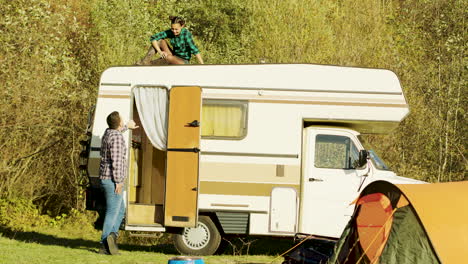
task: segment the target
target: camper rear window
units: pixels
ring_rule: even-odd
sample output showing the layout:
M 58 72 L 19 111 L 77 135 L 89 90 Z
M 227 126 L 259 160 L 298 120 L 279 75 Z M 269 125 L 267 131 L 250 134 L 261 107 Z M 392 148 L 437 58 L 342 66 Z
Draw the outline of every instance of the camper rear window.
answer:
M 241 139 L 245 137 L 247 132 L 247 115 L 248 103 L 245 101 L 214 100 L 213 100 L 203 99 L 202 112 L 201 129 L 202 137 L 206 139 Z

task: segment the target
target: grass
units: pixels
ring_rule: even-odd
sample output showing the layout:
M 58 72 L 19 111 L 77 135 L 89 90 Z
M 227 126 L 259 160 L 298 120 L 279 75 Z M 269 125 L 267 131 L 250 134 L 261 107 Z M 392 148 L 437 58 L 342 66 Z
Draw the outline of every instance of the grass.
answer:
M 123 263 L 167 263 L 170 258 L 178 255 L 174 248 L 171 244 L 143 245 L 136 243 L 124 242 L 119 246 L 122 254 L 117 256 L 100 255 L 95 252 L 99 246 L 99 241 L 100 232 L 87 226 L 68 225 L 60 227 L 37 228 L 30 231 L 14 231 L 0 226 L 0 263 Z M 251 255 L 226 255 L 206 256 L 202 258 L 206 264 L 225 264 L 282 263 L 283 257 L 276 257 L 290 247 L 290 241 L 267 239 L 259 239 L 250 248 Z M 279 252 L 270 252 L 277 249 Z

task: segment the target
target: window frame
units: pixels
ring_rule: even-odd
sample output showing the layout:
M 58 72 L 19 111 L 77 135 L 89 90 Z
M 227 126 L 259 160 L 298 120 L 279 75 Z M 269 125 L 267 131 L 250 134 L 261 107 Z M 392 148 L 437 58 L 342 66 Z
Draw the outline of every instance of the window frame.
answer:
M 358 144 L 357 144 L 350 136 L 346 135 L 328 134 L 324 134 L 318 133 L 315 135 L 314 144 L 314 161 L 313 166 L 316 168 L 321 169 L 325 169 L 346 170 L 357 170 L 358 168 L 350 166 L 353 164 L 349 164 L 349 160 L 346 161 L 346 165 L 350 167 L 345 168 L 325 167 L 321 167 L 317 166 L 317 141 L 318 143 L 317 138 L 320 136 L 327 136 L 340 137 L 347 138 L 351 144 L 355 147 L 355 149 L 359 152 L 360 149 Z M 352 147 L 348 144 L 348 146 L 346 146 L 346 152 L 347 158 L 351 157 L 351 152 Z
M 203 115 L 203 107 L 206 105 L 240 105 L 242 110 L 242 120 L 243 126 L 241 135 L 236 137 L 224 136 L 203 136 L 201 128 L 201 132 L 200 130 L 201 139 L 206 140 L 243 140 L 247 136 L 248 132 L 248 124 L 249 102 L 246 100 L 237 100 L 217 99 L 203 98 L 202 100 L 201 115 Z M 202 122 L 201 126 L 203 126 L 203 120 L 200 121 Z

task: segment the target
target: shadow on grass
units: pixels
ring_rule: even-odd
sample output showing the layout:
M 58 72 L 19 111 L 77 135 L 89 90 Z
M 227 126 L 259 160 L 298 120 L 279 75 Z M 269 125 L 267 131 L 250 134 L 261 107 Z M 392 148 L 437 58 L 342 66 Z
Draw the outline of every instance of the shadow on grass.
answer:
M 294 245 L 293 239 L 289 238 L 248 237 L 240 237 L 232 236 L 227 239 L 231 242 L 224 240 L 221 246 L 223 249 L 219 250 L 217 254 L 228 255 L 257 255 L 276 256 L 282 254 Z M 93 252 L 97 252 L 100 247 L 100 243 L 96 241 L 78 238 L 68 238 L 32 231 L 17 231 L 0 226 L 0 234 L 4 237 L 27 243 L 36 243 L 44 245 L 52 245 L 84 250 Z M 121 250 L 130 251 L 151 252 L 172 255 L 179 255 L 174 246 L 166 241 L 163 243 L 155 245 L 142 245 L 127 243 L 124 238 L 124 243 L 118 245 Z
M 235 236 L 231 236 L 226 239 L 223 239 L 221 246 L 225 250 L 219 250 L 225 255 L 257 255 L 276 256 L 282 254 L 293 246 L 294 246 L 294 242 L 292 238 L 274 237 L 253 236 L 243 237 Z
M 4 237 L 15 240 L 28 243 L 36 243 L 44 245 L 53 245 L 85 250 L 95 252 L 100 247 L 100 243 L 97 241 L 82 239 L 65 238 L 33 231 L 15 231 L 11 229 L 0 226 L 0 233 Z M 119 244 L 120 250 L 133 251 L 137 251 L 152 252 L 166 254 L 178 254 L 172 244 L 146 245 Z

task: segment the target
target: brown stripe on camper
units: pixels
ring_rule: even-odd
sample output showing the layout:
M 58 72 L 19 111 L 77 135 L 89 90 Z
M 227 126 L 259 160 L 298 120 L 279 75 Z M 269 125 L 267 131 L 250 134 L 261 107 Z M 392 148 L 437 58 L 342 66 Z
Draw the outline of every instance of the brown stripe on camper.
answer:
M 208 99 L 223 99 L 227 98 L 244 99 L 249 99 L 254 100 L 259 99 L 263 100 L 294 101 L 306 101 L 345 102 L 374 102 L 400 104 L 405 102 L 402 96 L 397 97 L 394 95 L 387 95 L 384 97 L 379 98 L 359 97 L 349 97 L 349 95 L 345 96 L 338 97 L 322 96 L 301 96 L 297 95 L 293 96 L 289 95 L 275 95 L 253 94 L 207 94 L 206 97 Z
M 300 184 L 284 184 L 262 183 L 236 182 L 222 182 L 200 181 L 200 193 L 203 194 L 233 195 L 258 196 L 270 196 L 273 188 L 278 187 L 287 187 L 294 188 L 298 193 L 300 189 Z
M 102 83 L 99 85 L 104 86 L 108 86 L 121 87 L 128 88 L 126 87 L 130 86 L 132 85 L 129 83 Z
M 336 93 L 359 94 L 373 94 L 396 95 L 402 95 L 402 92 L 395 92 L 373 91 L 365 91 L 361 90 L 361 91 L 338 90 L 332 90 L 326 89 L 321 90 L 317 89 L 302 89 L 270 88 L 248 87 L 233 87 L 207 86 L 203 86 L 203 89 L 222 90 L 249 90 L 258 92 L 259 91 L 263 91 L 286 92 L 297 92 L 320 93 Z
M 300 165 L 265 164 L 235 163 L 207 162 L 200 162 L 200 181 L 217 181 L 240 182 L 266 182 L 276 184 L 300 184 L 300 177 L 301 169 Z
M 115 90 L 101 89 L 99 93 L 102 94 L 119 94 L 130 95 L 131 92 L 127 89 L 128 90 Z
M 291 96 L 251 95 L 218 94 L 210 94 L 204 96 L 204 99 L 224 99 L 247 100 L 250 102 L 261 103 L 269 103 L 292 104 L 304 104 L 327 105 L 361 106 L 387 107 L 409 108 L 403 98 L 395 99 L 386 99 L 364 98 L 324 97 L 313 97 L 295 96 Z

